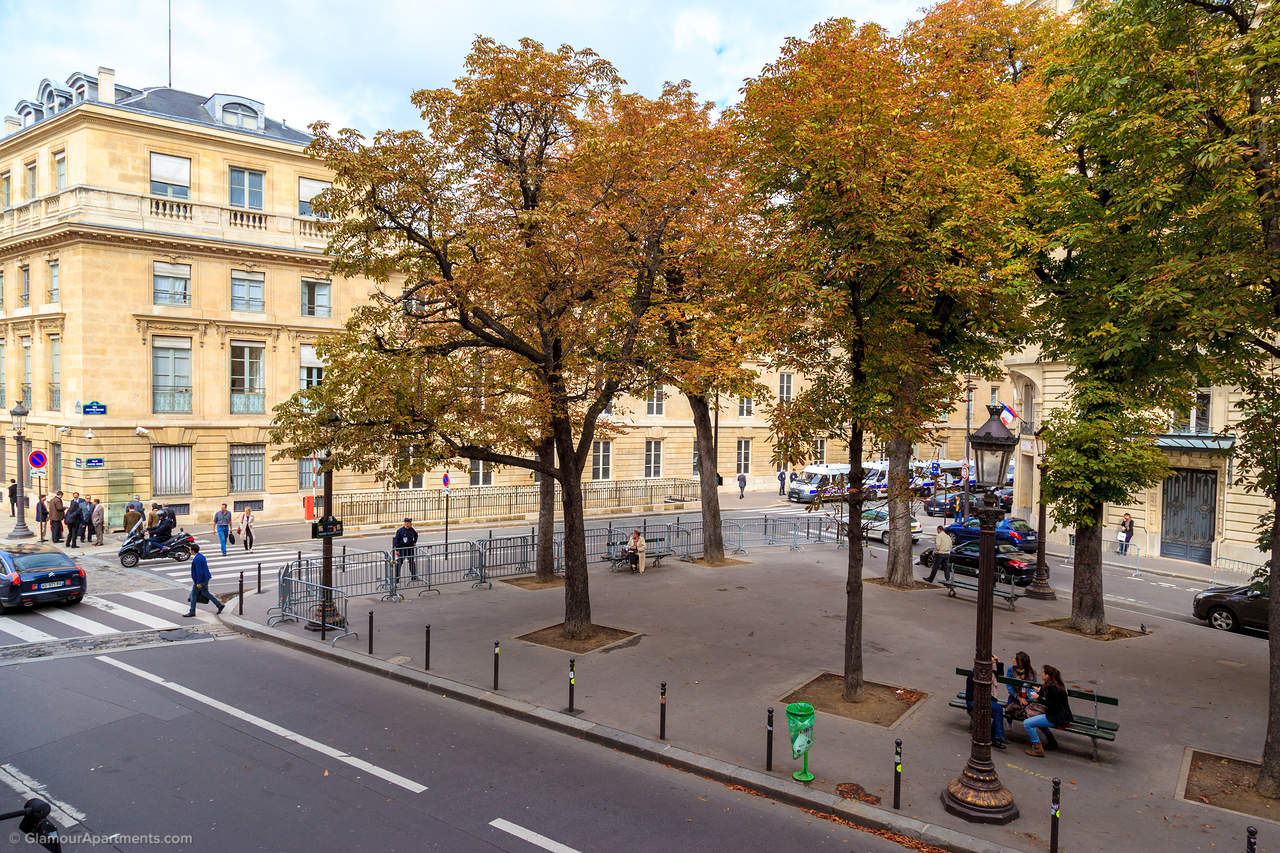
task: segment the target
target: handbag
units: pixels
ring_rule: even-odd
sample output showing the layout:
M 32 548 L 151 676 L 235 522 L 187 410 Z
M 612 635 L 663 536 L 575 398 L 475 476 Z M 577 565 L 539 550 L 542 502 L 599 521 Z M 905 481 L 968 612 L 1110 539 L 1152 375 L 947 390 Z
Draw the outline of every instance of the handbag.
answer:
M 1031 702 L 1026 705 L 1026 714 L 1027 718 L 1046 714 L 1047 709 L 1046 706 L 1039 702 Z
M 229 544 L 234 545 L 236 541 L 234 533 L 228 532 L 227 540 Z
M 209 603 L 210 601 L 205 588 L 201 587 L 197 594 L 197 603 Z

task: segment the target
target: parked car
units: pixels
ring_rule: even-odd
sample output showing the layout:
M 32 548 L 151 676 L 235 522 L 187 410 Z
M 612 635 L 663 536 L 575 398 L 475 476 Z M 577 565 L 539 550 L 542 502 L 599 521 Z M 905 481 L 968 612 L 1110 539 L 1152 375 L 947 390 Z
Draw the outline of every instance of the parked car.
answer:
M 1269 594 L 1250 586 L 1233 587 L 1212 587 L 1195 594 L 1192 605 L 1193 615 L 1198 619 L 1205 620 L 1213 628 L 1225 631 L 1236 631 L 1243 627 L 1266 631 L 1268 627 Z
M 1014 490 L 1011 488 L 1003 488 L 996 491 L 998 506 L 1007 513 L 1012 511 L 1013 496 Z
M 1032 583 L 1035 573 L 1034 562 L 1026 557 L 1018 548 L 1006 543 L 996 543 L 996 578 L 998 582 L 1007 583 L 1011 582 L 1017 586 L 1028 586 Z M 976 540 L 951 548 L 951 562 L 953 573 L 977 578 L 979 571 L 979 544 Z M 931 568 L 934 550 L 931 546 L 920 553 L 919 564 Z
M 1015 518 L 1004 518 L 996 526 L 996 542 L 1012 545 L 1020 551 L 1033 552 L 1037 548 L 1037 535 L 1035 529 L 1024 520 Z M 955 542 L 964 542 L 977 540 L 979 536 L 979 519 L 970 518 L 963 521 L 956 521 L 946 527 L 946 531 Z
M 890 537 L 889 524 L 889 515 L 886 509 L 871 509 L 863 512 L 861 516 L 862 522 L 862 536 L 867 539 L 878 539 L 887 546 Z M 910 518 L 912 542 L 919 543 L 922 527 L 918 519 Z
M 956 500 L 963 497 L 962 492 L 936 492 L 924 501 L 924 507 L 927 516 L 957 517 L 960 513 L 956 506 Z M 971 496 L 971 503 L 976 503 L 977 497 Z
M 30 544 L 0 545 L 0 611 L 7 608 L 30 607 L 40 603 L 58 601 L 73 605 L 81 601 L 87 589 L 85 573 L 70 557 L 52 545 Z

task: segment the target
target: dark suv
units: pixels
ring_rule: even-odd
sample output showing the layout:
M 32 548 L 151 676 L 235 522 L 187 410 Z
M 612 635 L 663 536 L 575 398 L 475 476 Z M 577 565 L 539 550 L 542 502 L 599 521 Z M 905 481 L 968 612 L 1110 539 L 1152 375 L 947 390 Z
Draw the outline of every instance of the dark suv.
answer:
M 1213 587 L 1203 590 L 1194 597 L 1192 610 L 1195 617 L 1208 622 L 1211 627 L 1225 631 L 1237 631 L 1240 627 L 1268 631 L 1269 597 L 1267 593 L 1249 586 L 1234 587 Z

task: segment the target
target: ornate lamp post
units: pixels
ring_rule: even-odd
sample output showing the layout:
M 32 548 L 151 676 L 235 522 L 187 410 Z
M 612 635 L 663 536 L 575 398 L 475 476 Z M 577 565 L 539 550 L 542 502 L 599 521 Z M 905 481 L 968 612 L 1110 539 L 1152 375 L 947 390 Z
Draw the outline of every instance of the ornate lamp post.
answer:
M 17 404 L 10 412 L 13 426 L 16 435 L 18 476 L 16 495 L 17 499 L 16 514 L 17 521 L 14 528 L 7 538 L 11 540 L 33 538 L 34 534 L 27 526 L 25 522 L 25 508 L 24 487 L 26 476 L 26 456 L 24 452 L 24 446 L 23 435 L 29 410 L 20 399 Z
M 991 758 L 991 701 L 993 690 L 992 633 L 995 563 L 995 527 L 1002 516 L 993 489 L 1004 482 L 1009 460 L 1018 440 L 1000 421 L 1001 405 L 988 405 L 989 418 L 970 438 L 975 457 L 975 483 L 986 490 L 977 513 L 980 525 L 980 556 L 971 723 L 971 754 L 960 776 L 950 782 L 942 792 L 942 801 L 947 811 L 969 821 L 1002 824 L 1015 820 L 1019 814 L 1012 795 L 1001 783 Z
M 1043 482 L 1045 470 L 1044 458 L 1045 444 L 1042 434 L 1044 426 L 1035 432 L 1035 438 L 1038 461 L 1037 466 L 1039 473 L 1038 504 L 1038 538 L 1036 556 L 1036 569 L 1032 584 L 1027 588 L 1026 597 L 1042 600 L 1056 600 L 1056 593 L 1049 584 L 1049 576 L 1045 553 L 1045 542 L 1047 530 L 1046 515 L 1046 507 L 1043 494 Z

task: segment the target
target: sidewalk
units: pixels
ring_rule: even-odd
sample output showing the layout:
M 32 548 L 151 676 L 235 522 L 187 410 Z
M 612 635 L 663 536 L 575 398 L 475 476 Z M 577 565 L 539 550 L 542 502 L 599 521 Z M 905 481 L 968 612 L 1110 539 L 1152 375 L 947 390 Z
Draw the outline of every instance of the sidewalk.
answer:
M 974 605 L 970 597 L 948 598 L 943 590 L 901 592 L 870 584 L 864 586 L 864 660 L 868 679 L 929 694 L 889 729 L 819 713 L 810 765 L 817 777 L 809 789 L 831 795 L 837 783 L 855 782 L 891 803 L 893 738 L 904 740 L 903 816 L 1017 850 L 1047 849 L 1050 777 L 1063 778 L 1063 850 L 1236 849 L 1243 846 L 1244 826 L 1257 822 L 1173 798 L 1186 746 L 1243 756 L 1259 755 L 1265 729 L 1267 643 L 1179 622 L 1163 623 L 1150 635 L 1116 642 L 1090 641 L 1029 623 L 1068 614 L 1069 602 L 1020 601 L 1016 611 L 996 606 L 995 649 L 1005 661 L 1024 648 L 1036 664 L 1050 663 L 1061 668 L 1069 683 L 1119 697 L 1122 704 L 1105 715 L 1121 724 L 1117 743 L 1100 745 L 1101 761 L 1091 762 L 1088 739 L 1063 734 L 1061 751 L 1040 760 L 1024 755 L 1025 736 L 1014 726 L 1008 751 L 995 751 L 996 767 L 1021 808 L 1022 818 L 1005 827 L 969 825 L 945 813 L 938 794 L 963 766 L 968 753 L 967 717 L 946 704 L 963 685 L 953 669 L 972 663 Z M 577 658 L 577 703 L 583 723 L 619 732 L 613 740 L 639 751 L 658 735 L 658 682 L 668 684 L 668 743 L 703 759 L 763 772 L 765 708 L 777 710 L 774 778 L 784 787 L 795 765 L 787 747 L 782 698 L 823 671 L 841 672 L 845 551 L 810 544 L 802 554 L 768 548 L 752 552 L 749 563 L 709 569 L 674 561 L 641 576 L 591 568 L 593 615 L 595 623 L 639 632 L 641 636 Z M 431 678 L 460 682 L 473 695 L 492 700 L 493 641 L 502 641 L 500 700 L 545 723 L 558 725 L 567 700 L 567 653 L 513 639 L 563 619 L 562 590 L 530 591 L 499 582 L 489 591 L 460 584 L 397 604 L 370 597 L 353 599 L 349 616 L 360 637 L 341 640 L 336 653 L 294 623 L 272 632 L 312 651 L 385 668 L 399 677 L 422 676 L 424 625 L 432 628 Z M 247 595 L 243 627 L 263 624 L 274 595 Z M 375 661 L 366 655 L 368 611 L 375 612 Z M 882 573 L 883 558 L 871 558 L 868 577 Z M 1263 820 L 1265 838 L 1280 835 Z

